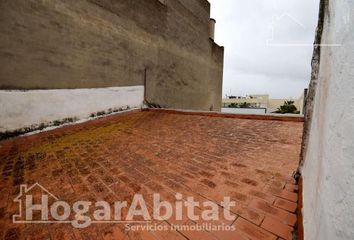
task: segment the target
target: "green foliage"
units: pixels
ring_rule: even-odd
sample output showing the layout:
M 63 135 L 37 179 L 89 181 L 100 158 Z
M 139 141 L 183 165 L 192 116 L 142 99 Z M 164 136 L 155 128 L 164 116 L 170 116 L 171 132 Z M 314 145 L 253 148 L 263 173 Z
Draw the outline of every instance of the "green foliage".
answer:
M 245 102 L 241 104 L 240 103 L 240 108 L 250 108 L 251 106 L 251 104 L 246 102 Z
M 286 114 L 297 114 L 301 113 L 299 112 L 294 104 L 294 101 L 286 101 L 285 100 L 284 105 L 280 106 L 280 108 L 276 109 L 278 110 L 273 113 Z
M 231 105 L 230 103 L 228 107 L 231 108 L 239 108 L 239 105 L 236 103 L 231 103 Z
M 246 102 L 240 104 L 238 103 L 232 103 L 227 106 L 230 108 L 251 108 L 251 104 Z

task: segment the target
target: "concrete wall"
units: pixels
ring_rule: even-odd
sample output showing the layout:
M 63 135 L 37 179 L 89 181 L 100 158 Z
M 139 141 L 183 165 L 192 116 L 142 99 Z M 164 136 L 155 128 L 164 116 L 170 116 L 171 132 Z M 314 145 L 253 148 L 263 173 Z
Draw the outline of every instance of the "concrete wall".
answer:
M 68 90 L 64 89 L 56 90 L 41 90 L 19 91 L 0 91 L 0 132 L 12 131 L 20 129 L 24 127 L 31 127 L 35 129 L 38 124 L 48 125 L 52 122 L 68 118 L 79 120 L 89 118 L 91 114 L 95 114 L 99 112 L 105 111 L 106 113 L 126 109 L 140 108 L 143 102 L 144 90 L 144 86 L 135 86 L 131 87 L 120 87 L 88 89 L 76 89 Z
M 2 0 L 0 4 L 0 89 L 59 89 L 98 88 L 143 85 L 146 79 L 147 87 L 147 96 L 149 101 L 167 107 L 207 110 L 211 109 L 220 110 L 221 102 L 223 63 L 223 49 L 209 39 L 209 23 L 210 3 L 205 0 L 168 0 L 164 1 L 154 0 L 35 0 Z
M 314 240 L 354 239 L 354 126 L 354 17 L 353 12 L 354 0 L 322 0 L 323 30 L 321 18 L 318 30 L 322 31 L 320 39 L 322 44 L 341 44 L 341 47 L 330 47 L 322 46 L 319 51 L 315 47 L 315 54 L 320 52 L 320 62 L 314 55 L 314 76 L 310 91 L 311 92 L 308 105 L 312 112 L 311 116 L 306 121 L 306 129 L 305 134 L 308 139 L 304 142 L 308 145 L 304 148 L 302 173 L 303 177 L 303 210 L 305 239 Z

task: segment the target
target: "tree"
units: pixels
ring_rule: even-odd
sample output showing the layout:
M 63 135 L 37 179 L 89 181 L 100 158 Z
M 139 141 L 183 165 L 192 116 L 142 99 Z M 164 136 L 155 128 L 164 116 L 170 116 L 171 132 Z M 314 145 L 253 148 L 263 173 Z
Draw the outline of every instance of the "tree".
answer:
M 245 102 L 241 104 L 240 103 L 240 108 L 250 108 L 251 106 L 251 104 L 246 102 Z
M 297 114 L 301 113 L 299 112 L 294 104 L 294 101 L 286 101 L 285 100 L 284 105 L 280 106 L 280 108 L 276 109 L 278 110 L 273 113 L 288 114 Z
M 239 108 L 239 105 L 236 103 L 231 103 L 230 105 L 229 103 L 229 108 Z

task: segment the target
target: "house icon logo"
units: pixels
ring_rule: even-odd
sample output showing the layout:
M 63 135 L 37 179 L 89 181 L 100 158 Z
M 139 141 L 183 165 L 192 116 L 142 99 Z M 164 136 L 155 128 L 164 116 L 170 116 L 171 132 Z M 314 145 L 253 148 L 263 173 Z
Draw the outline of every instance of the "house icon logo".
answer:
M 314 47 L 313 39 L 305 39 L 302 37 L 307 35 L 303 33 L 309 30 L 307 26 L 301 22 L 298 18 L 294 17 L 291 13 L 286 12 L 279 15 L 276 14 L 272 16 L 272 20 L 268 28 L 269 36 L 266 41 L 266 46 L 275 47 Z M 338 47 L 342 44 L 323 43 L 319 46 L 326 47 Z
M 12 215 L 13 223 L 39 223 L 48 222 L 48 205 L 50 201 L 58 201 L 59 199 L 53 194 L 45 188 L 39 183 L 36 183 L 28 187 L 26 184 L 20 185 L 20 192 L 18 196 L 13 201 L 18 203 L 18 210 L 19 208 L 18 214 Z M 40 213 L 40 215 L 36 215 L 36 213 Z
M 271 24 L 269 26 L 269 36 L 266 41 L 266 45 L 269 46 L 312 46 L 312 42 L 307 42 L 301 39 L 301 32 L 307 31 L 305 25 L 295 17 L 289 13 L 284 13 L 280 15 L 273 15 Z M 290 34 L 289 33 L 290 28 L 292 30 Z

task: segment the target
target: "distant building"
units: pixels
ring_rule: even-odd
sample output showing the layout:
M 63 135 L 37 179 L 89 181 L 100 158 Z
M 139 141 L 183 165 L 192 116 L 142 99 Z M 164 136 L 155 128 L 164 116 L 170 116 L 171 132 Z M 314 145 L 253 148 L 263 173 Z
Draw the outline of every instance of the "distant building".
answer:
M 300 112 L 300 114 L 303 114 L 304 97 L 303 93 L 300 98 L 296 99 L 289 98 L 287 99 L 272 99 L 266 94 L 253 94 L 255 95 L 237 96 L 228 96 L 222 100 L 222 104 L 223 108 L 228 108 L 236 106 L 244 105 L 245 108 L 258 109 L 263 109 L 264 113 L 271 113 L 275 111 L 281 106 L 283 105 L 285 101 L 294 101 L 294 104 Z M 223 110 L 226 111 L 228 110 Z

